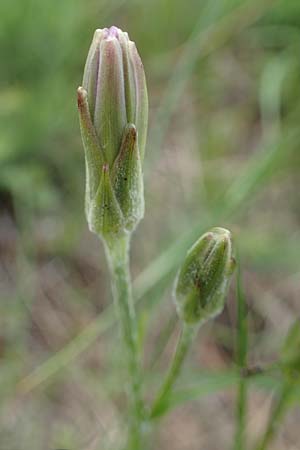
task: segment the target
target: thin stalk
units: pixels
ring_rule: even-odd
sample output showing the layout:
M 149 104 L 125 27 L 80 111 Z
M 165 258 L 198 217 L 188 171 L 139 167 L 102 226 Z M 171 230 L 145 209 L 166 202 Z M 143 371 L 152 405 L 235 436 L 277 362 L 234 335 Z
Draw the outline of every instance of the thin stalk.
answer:
M 240 377 L 238 387 L 236 409 L 236 429 L 233 447 L 234 450 L 246 450 L 247 445 L 246 440 L 246 425 L 247 403 L 247 399 L 248 381 L 245 375 L 247 368 L 248 335 L 247 312 L 246 301 L 242 286 L 240 263 L 238 265 L 237 282 L 237 309 L 238 329 L 236 347 L 236 362 L 240 373 Z
M 246 447 L 242 445 L 244 445 L 246 440 L 245 438 L 246 416 L 247 394 L 248 380 L 244 378 L 240 374 L 240 379 L 239 381 L 237 397 L 236 412 L 236 430 L 234 446 L 234 450 L 246 450 Z
M 126 234 L 110 241 L 105 242 L 106 253 L 110 271 L 113 296 L 118 312 L 120 321 L 122 336 L 126 352 L 126 357 L 128 365 L 129 384 L 128 389 L 129 411 L 129 428 L 128 449 L 133 450 L 140 450 L 141 446 L 141 433 L 143 413 L 143 403 L 141 397 L 141 374 L 138 350 L 138 338 L 136 317 L 132 295 L 132 291 L 129 266 L 129 250 L 130 236 Z
M 154 418 L 161 414 L 168 401 L 168 398 L 173 386 L 177 379 L 181 369 L 183 363 L 189 349 L 192 341 L 198 328 L 197 326 L 192 326 L 184 324 L 179 338 L 174 356 L 165 379 L 153 403 L 152 408 L 150 412 L 150 418 Z
M 291 381 L 287 381 L 282 385 L 281 391 L 277 400 L 275 400 L 269 419 L 266 429 L 260 441 L 255 448 L 255 450 L 266 450 L 271 443 L 274 438 L 279 425 L 282 420 L 287 409 L 288 402 L 294 387 L 294 385 Z

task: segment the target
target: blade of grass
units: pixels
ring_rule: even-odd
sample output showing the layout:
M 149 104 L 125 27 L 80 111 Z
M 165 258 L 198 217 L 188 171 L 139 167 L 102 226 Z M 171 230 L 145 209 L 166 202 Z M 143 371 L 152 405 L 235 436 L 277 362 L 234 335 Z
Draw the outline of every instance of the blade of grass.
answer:
M 236 361 L 239 372 L 238 390 L 236 408 L 236 429 L 233 447 L 233 450 L 246 450 L 246 442 L 245 429 L 246 421 L 247 399 L 247 393 L 248 381 L 244 374 L 247 368 L 248 333 L 246 302 L 244 292 L 242 286 L 242 280 L 240 262 L 238 262 L 237 281 L 237 326 L 238 328 L 236 340 Z
M 266 450 L 274 439 L 279 426 L 282 421 L 289 406 L 289 401 L 293 395 L 295 386 L 295 383 L 289 380 L 284 383 L 279 391 L 279 395 L 274 401 L 272 407 L 271 413 L 269 419 L 266 429 L 261 439 L 257 445 L 256 445 L 254 450 Z
M 230 370 L 218 371 L 199 371 L 195 374 L 188 371 L 182 379 L 181 385 L 186 387 L 179 387 L 171 393 L 169 399 L 167 407 L 164 412 L 165 413 L 169 410 L 178 407 L 184 403 L 197 400 L 207 395 L 211 395 L 227 389 L 231 387 L 238 386 L 240 379 L 239 373 L 234 369 Z M 279 389 L 283 386 L 284 382 L 283 380 L 273 373 L 273 370 L 268 370 L 255 374 L 247 375 L 247 380 L 250 385 L 264 390 L 268 392 L 273 391 L 275 386 L 275 388 Z M 295 399 L 296 397 L 298 402 L 300 399 L 300 390 L 299 386 L 294 391 Z M 195 380 L 191 383 L 191 379 Z M 152 380 L 153 383 L 156 379 Z
M 175 66 L 173 71 L 173 75 L 170 80 L 159 108 L 156 114 L 156 125 L 153 134 L 154 138 L 151 144 L 152 148 L 161 148 L 165 133 L 171 120 L 173 112 L 177 109 L 187 81 L 190 77 L 197 62 L 200 56 L 202 59 L 224 45 L 231 39 L 237 35 L 244 29 L 250 26 L 268 11 L 268 9 L 276 3 L 276 0 L 255 1 L 251 0 L 243 3 L 224 15 L 216 19 L 220 14 L 220 7 L 216 7 L 212 1 L 201 17 L 197 25 L 183 47 L 182 54 Z

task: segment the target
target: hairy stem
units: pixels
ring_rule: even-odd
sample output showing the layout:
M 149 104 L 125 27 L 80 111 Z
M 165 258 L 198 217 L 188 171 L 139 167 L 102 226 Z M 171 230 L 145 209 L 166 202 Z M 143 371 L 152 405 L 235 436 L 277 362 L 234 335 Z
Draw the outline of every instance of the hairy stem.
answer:
M 168 398 L 173 386 L 177 379 L 181 369 L 183 363 L 195 334 L 198 328 L 197 326 L 192 326 L 184 324 L 179 338 L 174 356 L 165 379 L 153 403 L 152 408 L 150 412 L 150 418 L 154 418 L 159 415 L 166 405 L 168 401 Z
M 129 414 L 130 425 L 127 450 L 140 450 L 141 446 L 141 430 L 143 415 L 143 405 L 141 397 L 141 372 L 138 352 L 137 331 L 137 325 L 132 293 L 129 265 L 129 252 L 130 236 L 125 234 L 120 237 L 105 242 L 106 253 L 110 271 L 113 295 L 120 321 L 122 337 L 124 343 L 128 368 L 129 381 L 128 386 Z

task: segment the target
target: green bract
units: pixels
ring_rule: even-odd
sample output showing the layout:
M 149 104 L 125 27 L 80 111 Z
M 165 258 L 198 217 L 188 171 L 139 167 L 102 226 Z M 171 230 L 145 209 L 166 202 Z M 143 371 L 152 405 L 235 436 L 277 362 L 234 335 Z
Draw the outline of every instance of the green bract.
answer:
M 133 230 L 144 214 L 144 205 L 142 167 L 146 141 L 148 114 L 148 104 L 146 82 L 142 63 L 134 43 L 129 40 L 128 34 L 115 27 L 96 31 L 88 54 L 83 77 L 83 86 L 78 88 L 78 106 L 82 138 L 85 151 L 86 169 L 86 215 L 90 229 L 104 237 Z
M 175 284 L 175 301 L 178 314 L 183 321 L 190 324 L 203 322 L 215 316 L 221 312 L 223 308 L 229 282 L 235 266 L 234 260 L 232 254 L 232 244 L 230 232 L 223 228 L 214 228 L 203 235 L 192 247 L 188 252 L 184 262 L 177 276 Z

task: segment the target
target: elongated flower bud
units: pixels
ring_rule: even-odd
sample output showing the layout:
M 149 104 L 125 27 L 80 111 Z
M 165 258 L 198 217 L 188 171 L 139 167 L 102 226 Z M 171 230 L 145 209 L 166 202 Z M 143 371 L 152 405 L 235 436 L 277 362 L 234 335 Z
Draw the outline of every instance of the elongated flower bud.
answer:
M 232 244 L 230 232 L 223 228 L 214 228 L 203 235 L 192 247 L 188 252 L 185 260 L 177 276 L 175 284 L 175 301 L 179 317 L 184 321 L 191 324 L 204 322 L 220 313 L 223 309 L 226 295 L 230 279 L 234 269 L 235 264 L 232 254 Z
M 118 220 L 118 226 L 112 228 L 112 233 L 127 231 L 132 231 L 143 216 L 144 205 L 143 192 L 142 164 L 145 148 L 148 117 L 148 104 L 146 82 L 142 63 L 134 43 L 129 40 L 128 34 L 113 26 L 108 29 L 96 30 L 87 58 L 83 78 L 83 86 L 78 88 L 78 105 L 82 139 L 85 150 L 86 168 L 86 213 L 90 229 L 104 235 L 99 231 L 99 223 L 100 219 L 96 217 L 97 203 L 101 197 L 99 190 L 103 173 L 110 178 L 115 200 L 119 205 L 123 220 Z M 109 234 L 109 230 L 106 226 L 105 234 Z M 102 172 L 103 165 L 108 169 Z M 111 210 L 115 210 L 113 204 Z

